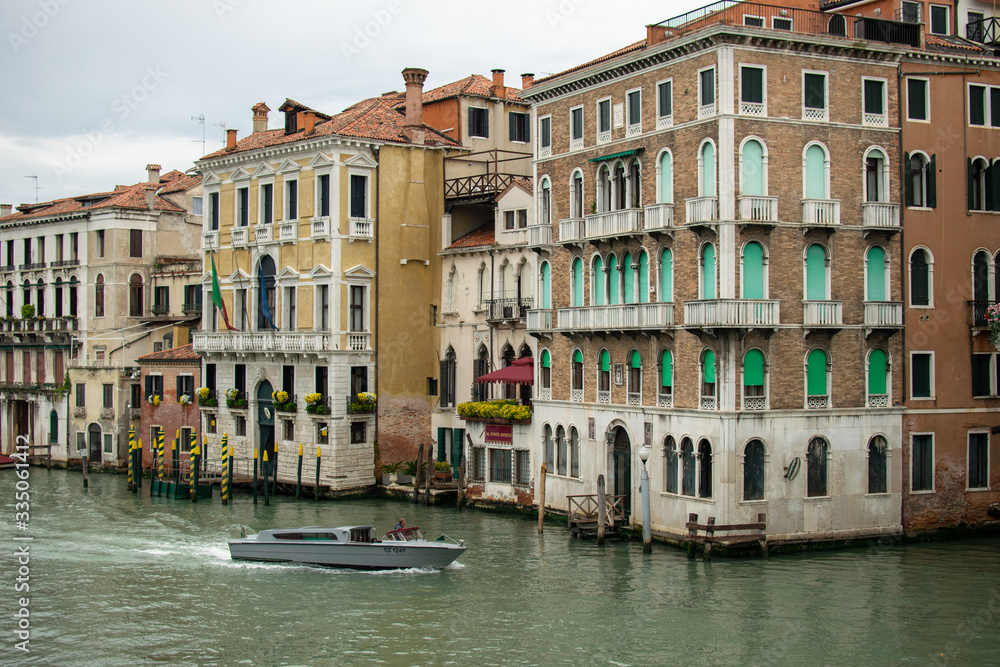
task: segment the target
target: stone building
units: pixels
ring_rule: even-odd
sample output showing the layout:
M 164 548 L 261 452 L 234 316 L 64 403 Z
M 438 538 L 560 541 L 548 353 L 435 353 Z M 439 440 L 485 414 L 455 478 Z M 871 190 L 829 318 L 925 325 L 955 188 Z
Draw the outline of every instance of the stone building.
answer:
M 548 463 L 546 505 L 565 512 L 569 496 L 595 493 L 598 475 L 604 475 L 627 520 L 638 515 L 639 447 L 650 448 L 651 528 L 665 538 L 682 536 L 690 513 L 725 524 L 750 522 L 766 514 L 768 539 L 774 542 L 851 539 L 901 533 L 902 310 L 897 62 L 905 48 L 919 45 L 920 27 L 889 20 L 850 17 L 785 6 L 713 5 L 647 28 L 646 40 L 540 81 L 521 95 L 533 103 L 535 116 L 537 228 L 528 230 L 541 275 L 551 275 L 551 307 L 528 312 L 528 331 L 538 337 L 538 356 L 550 359 L 549 371 L 536 370 L 535 428 L 539 459 Z

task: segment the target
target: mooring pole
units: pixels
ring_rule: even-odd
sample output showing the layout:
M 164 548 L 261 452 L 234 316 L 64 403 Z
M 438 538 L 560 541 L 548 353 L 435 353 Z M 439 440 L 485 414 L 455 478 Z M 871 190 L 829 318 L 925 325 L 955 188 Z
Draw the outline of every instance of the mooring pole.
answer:
M 277 441 L 274 446 L 274 455 L 272 467 L 273 469 L 273 478 L 271 492 L 271 496 L 276 496 L 276 489 L 278 473 L 278 446 Z
M 269 475 L 270 471 L 268 453 L 265 448 L 263 451 L 263 469 L 264 491 L 264 504 L 269 506 Z
M 434 476 L 434 452 L 432 446 L 428 445 L 428 454 L 427 471 L 425 483 L 424 505 L 427 506 L 430 504 L 431 488 L 432 479 Z
M 134 472 L 135 460 L 134 451 L 135 447 L 134 436 L 134 428 L 129 428 L 128 445 L 128 453 L 129 457 L 128 461 L 127 478 L 127 489 L 134 492 Z
M 597 537 L 598 545 L 603 545 L 605 541 L 605 534 L 607 518 L 606 491 L 606 487 L 604 475 L 598 475 L 597 488 L 598 521 L 597 532 Z
M 232 445 L 227 444 L 227 448 L 229 456 L 229 465 L 227 477 L 228 479 L 228 486 L 231 492 L 234 490 L 233 481 L 233 469 L 235 462 L 233 455 L 233 450 Z
M 540 470 L 539 485 L 538 525 L 538 533 L 542 534 L 543 530 L 545 499 L 545 492 L 547 468 L 547 463 L 543 463 Z
M 221 466 L 220 493 L 221 499 L 223 506 L 228 505 L 228 473 L 229 465 L 227 439 L 227 435 L 224 433 L 221 448 Z
M 258 503 L 258 449 L 256 448 L 254 449 L 253 472 L 253 503 L 256 504 Z
M 466 461 L 464 453 L 460 457 L 459 474 L 457 496 L 457 509 L 461 510 L 464 497 L 464 482 L 466 475 Z
M 82 467 L 83 481 L 83 485 L 84 489 L 89 488 L 88 471 L 87 452 L 86 448 L 81 450 Z
M 198 486 L 200 465 L 199 448 L 195 439 L 194 441 L 194 445 L 191 449 L 191 502 L 196 503 L 198 500 Z
M 640 491 L 642 506 L 643 536 L 643 552 L 648 553 L 652 552 L 651 541 L 651 513 L 650 502 L 649 475 L 646 467 L 646 463 L 649 455 L 649 448 L 644 445 L 639 449 L 639 456 L 642 463 L 642 468 L 640 480 Z
M 412 503 L 416 504 L 418 503 L 421 478 L 420 471 L 421 473 L 421 465 L 423 461 L 424 445 L 422 442 L 418 448 L 418 454 L 415 461 L 414 489 Z
M 142 488 L 143 468 L 143 461 L 142 438 L 139 438 L 137 443 L 136 452 L 136 477 L 137 491 Z
M 321 447 L 317 445 L 316 460 L 316 481 L 314 499 L 317 502 L 319 498 L 320 478 L 321 456 Z
M 300 498 L 301 482 L 303 458 L 303 443 L 300 443 L 298 453 L 297 474 L 297 478 L 295 496 L 296 501 Z

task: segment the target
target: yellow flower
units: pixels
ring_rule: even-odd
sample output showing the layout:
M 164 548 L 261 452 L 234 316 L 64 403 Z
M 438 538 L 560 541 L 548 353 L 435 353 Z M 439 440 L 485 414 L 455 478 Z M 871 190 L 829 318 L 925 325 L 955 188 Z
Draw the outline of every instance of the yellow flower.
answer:
M 208 398 L 210 394 L 210 390 L 206 387 L 201 387 L 203 388 L 199 388 L 198 393 L 199 398 L 203 400 Z

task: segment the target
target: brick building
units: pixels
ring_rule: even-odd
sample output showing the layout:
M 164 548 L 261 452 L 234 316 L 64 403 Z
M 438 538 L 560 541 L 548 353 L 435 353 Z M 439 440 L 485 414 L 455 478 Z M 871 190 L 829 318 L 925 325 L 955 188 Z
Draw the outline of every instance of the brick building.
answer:
M 200 443 L 203 436 L 195 390 L 201 386 L 201 358 L 193 351 L 191 343 L 138 357 L 136 361 L 146 400 L 132 407 L 140 416 L 135 438 L 142 440 L 142 459 L 144 467 L 152 465 L 151 445 L 162 431 L 168 459 L 172 440 L 180 435 L 179 457 L 185 459 L 189 458 L 191 435 L 195 435 Z M 211 433 L 214 429 L 214 424 L 207 424 L 207 432 Z
M 745 523 L 765 512 L 769 541 L 840 540 L 901 533 L 902 310 L 897 62 L 906 48 L 919 45 L 920 27 L 876 18 L 859 18 L 786 7 L 729 3 L 711 6 L 647 28 L 646 40 L 536 83 L 521 94 L 535 104 L 537 228 L 529 231 L 541 271 L 551 274 L 551 308 L 528 312 L 528 328 L 551 363 L 550 374 L 537 376 L 534 422 L 539 458 L 548 462 L 547 505 L 565 511 L 569 495 L 594 493 L 598 474 L 607 477 L 609 492 L 622 497 L 625 515 L 638 515 L 639 446 L 649 446 L 653 530 L 667 537 L 681 535 L 690 512 L 723 523 Z

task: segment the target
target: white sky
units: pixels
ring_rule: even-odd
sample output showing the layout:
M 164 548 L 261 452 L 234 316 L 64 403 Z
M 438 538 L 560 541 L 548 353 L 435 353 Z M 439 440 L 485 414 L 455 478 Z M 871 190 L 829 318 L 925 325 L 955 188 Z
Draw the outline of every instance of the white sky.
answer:
M 520 73 L 533 72 L 538 77 L 563 70 L 644 38 L 646 24 L 658 22 L 709 2 L 694 0 L 651 1 L 547 0 L 502 2 L 394 0 L 3 0 L 0 4 L 0 82 L 5 98 L 0 120 L 0 203 L 18 204 L 35 201 L 34 180 L 25 176 L 38 175 L 39 201 L 102 191 L 145 180 L 145 164 L 158 162 L 165 169 L 188 169 L 202 153 L 202 126 L 192 116 L 204 115 L 205 153 L 218 149 L 225 141 L 220 122 L 246 136 L 251 128 L 251 105 L 264 100 L 272 110 L 270 127 L 280 126 L 277 109 L 287 96 L 331 115 L 360 99 L 404 88 L 400 71 L 409 65 L 430 70 L 425 90 L 477 73 L 489 78 L 491 68 L 505 68 L 507 84 L 520 88 Z

